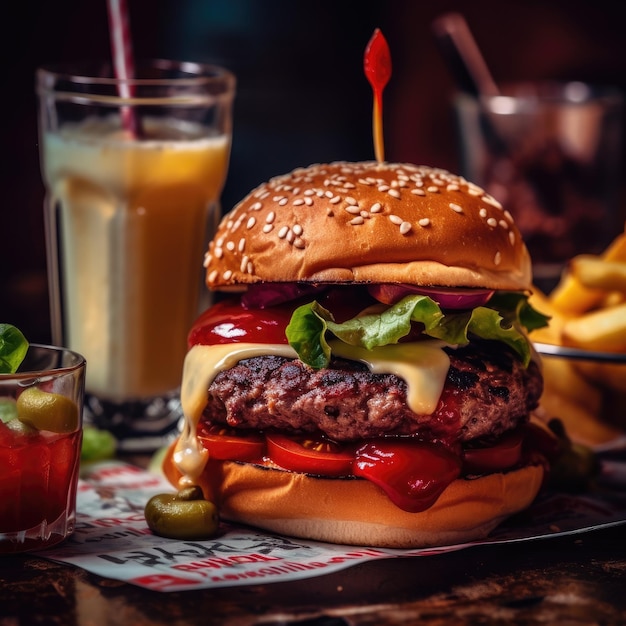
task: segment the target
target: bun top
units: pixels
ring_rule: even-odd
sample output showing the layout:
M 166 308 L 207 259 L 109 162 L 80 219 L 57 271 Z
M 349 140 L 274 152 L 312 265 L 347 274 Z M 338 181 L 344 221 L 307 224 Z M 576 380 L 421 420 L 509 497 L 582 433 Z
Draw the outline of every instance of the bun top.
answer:
M 516 290 L 529 290 L 532 282 L 530 257 L 510 214 L 497 201 L 478 186 L 444 170 L 407 164 L 372 162 L 339 162 L 311 165 L 274 178 L 256 188 L 224 216 L 205 257 L 207 287 L 213 290 L 243 290 L 247 284 L 262 282 L 324 282 L 405 283 L 426 286 L 469 287 Z

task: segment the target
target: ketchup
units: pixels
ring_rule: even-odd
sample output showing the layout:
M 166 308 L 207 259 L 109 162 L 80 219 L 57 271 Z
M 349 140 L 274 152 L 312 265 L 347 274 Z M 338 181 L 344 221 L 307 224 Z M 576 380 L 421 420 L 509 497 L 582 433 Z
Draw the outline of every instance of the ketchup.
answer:
M 204 312 L 195 322 L 188 335 L 188 344 L 190 348 L 195 345 L 211 345 L 237 343 L 263 343 L 286 344 L 285 328 L 290 321 L 293 310 L 292 306 L 280 306 L 263 309 L 249 310 L 242 308 L 239 298 L 224 300 L 214 305 Z

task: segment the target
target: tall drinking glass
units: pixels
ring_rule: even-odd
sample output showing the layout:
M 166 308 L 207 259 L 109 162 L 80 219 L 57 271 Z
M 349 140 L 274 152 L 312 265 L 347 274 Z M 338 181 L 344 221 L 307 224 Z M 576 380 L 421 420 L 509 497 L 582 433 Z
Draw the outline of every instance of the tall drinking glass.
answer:
M 153 61 L 136 65 L 134 78 L 122 90 L 110 67 L 79 66 L 39 68 L 35 81 L 40 105 L 40 154 L 42 174 L 46 189 L 45 218 L 53 342 L 83 353 L 89 364 L 86 382 L 86 419 L 113 432 L 124 449 L 155 449 L 174 435 L 180 415 L 179 388 L 188 330 L 199 311 L 205 246 L 219 218 L 219 198 L 227 175 L 232 133 L 232 109 L 236 79 L 228 70 L 215 66 L 167 61 Z

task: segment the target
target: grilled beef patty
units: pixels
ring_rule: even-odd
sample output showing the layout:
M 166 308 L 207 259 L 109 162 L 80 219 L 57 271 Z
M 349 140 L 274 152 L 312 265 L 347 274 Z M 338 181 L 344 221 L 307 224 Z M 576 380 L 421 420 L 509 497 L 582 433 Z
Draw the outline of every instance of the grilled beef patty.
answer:
M 484 341 L 457 349 L 447 349 L 451 364 L 438 407 L 433 415 L 418 415 L 409 408 L 406 399 L 407 386 L 404 380 L 393 374 L 373 374 L 361 363 L 334 358 L 327 369 L 315 370 L 296 360 L 275 356 L 262 356 L 242 360 L 231 369 L 220 372 L 210 386 L 208 403 L 202 420 L 237 428 L 286 431 L 293 433 L 311 433 L 321 431 L 336 441 L 349 441 L 383 436 L 416 434 L 426 440 L 458 441 L 465 442 L 489 436 L 497 436 L 527 420 L 529 412 L 537 406 L 542 390 L 542 377 L 538 366 L 533 361 L 526 369 L 502 343 Z

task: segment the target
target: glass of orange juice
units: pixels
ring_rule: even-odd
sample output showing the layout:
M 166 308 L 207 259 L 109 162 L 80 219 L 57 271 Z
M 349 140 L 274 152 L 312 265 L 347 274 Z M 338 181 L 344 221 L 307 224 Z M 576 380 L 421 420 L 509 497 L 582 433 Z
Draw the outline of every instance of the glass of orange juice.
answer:
M 17 373 L 0 373 L 0 502 L 0 554 L 42 549 L 60 542 L 73 532 L 75 523 L 77 486 L 80 458 L 85 371 L 85 359 L 78 353 L 57 347 L 31 344 Z
M 225 68 L 193 63 L 155 61 L 135 66 L 135 77 L 122 87 L 108 67 L 39 68 L 36 83 L 40 106 L 41 170 L 46 189 L 45 216 L 53 342 L 84 354 L 89 364 L 86 382 L 86 420 L 117 435 L 121 450 L 155 449 L 173 437 L 180 417 L 179 388 L 188 329 L 202 307 L 203 254 L 219 215 L 219 198 L 227 175 L 232 135 L 232 109 L 236 78 Z

